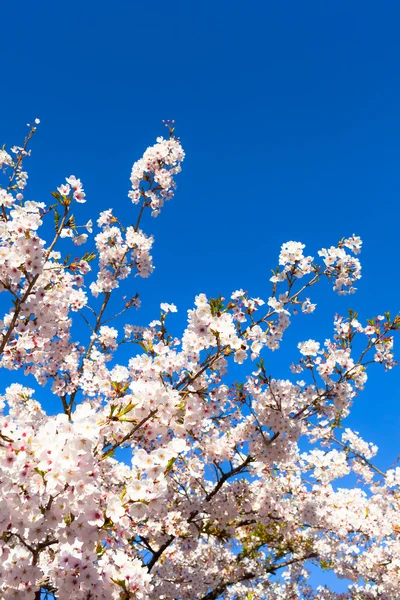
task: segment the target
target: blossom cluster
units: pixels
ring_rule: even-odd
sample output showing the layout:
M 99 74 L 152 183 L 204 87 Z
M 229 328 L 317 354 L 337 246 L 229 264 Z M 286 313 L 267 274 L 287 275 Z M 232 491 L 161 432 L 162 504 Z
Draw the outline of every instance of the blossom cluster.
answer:
M 173 198 L 175 185 L 174 176 L 181 171 L 181 163 L 184 158 L 184 154 L 180 141 L 171 135 L 168 140 L 158 136 L 156 144 L 148 148 L 141 159 L 134 163 L 131 174 L 131 180 L 132 188 L 128 195 L 133 204 L 139 204 L 141 197 L 151 208 L 151 213 L 153 217 L 157 217 L 165 201 Z
M 316 309 L 311 288 L 325 277 L 339 294 L 352 293 L 362 273 L 358 256 L 362 240 L 354 235 L 316 253 L 317 259 L 305 254 L 305 244 L 291 240 L 283 245 L 271 281 L 271 293 L 263 300 L 240 288 L 225 298 L 197 294 L 181 336 L 170 334 L 169 323 L 178 307 L 161 301 L 159 316 L 148 324 L 121 322 L 121 317 L 141 304 L 137 294 L 124 297 L 123 281 L 151 275 L 154 268 L 151 253 L 154 239 L 141 229 L 144 211 L 156 216 L 166 200 L 172 197 L 185 153 L 170 124 L 170 139 L 159 138 L 132 167 L 130 199 L 141 207 L 135 222 L 122 223 L 112 209 L 103 211 L 95 221 L 98 229 L 92 237 L 93 220 L 79 226 L 73 213 L 86 199 L 82 181 L 73 175 L 53 193 L 55 206 L 23 199 L 28 177 L 23 165 L 29 155 L 28 144 L 36 128 L 36 121 L 22 147 L 0 150 L 0 166 L 5 183 L 0 189 L 0 290 L 4 308 L 0 322 L 0 367 L 28 375 L 33 387 L 17 382 L 0 389 L 0 596 L 3 600 L 40 600 L 41 591 L 58 599 L 97 600 L 212 600 L 361 599 L 386 599 L 400 597 L 398 554 L 400 550 L 400 469 L 395 466 L 385 471 L 372 463 L 379 449 L 343 423 L 367 382 L 368 369 L 380 364 L 387 370 L 394 367 L 394 336 L 400 325 L 400 317 L 385 313 L 364 322 L 351 310 L 347 316 L 335 315 L 332 338 L 318 340 L 306 335 L 298 343 L 296 361 L 291 365 L 292 379 L 279 379 L 267 370 L 269 352 L 278 350 L 292 321 L 307 318 Z M 310 564 L 349 581 L 346 595 L 310 583 Z M 74 259 L 62 252 L 69 240 L 90 245 L 89 251 Z M 54 239 L 46 241 L 43 223 L 54 216 Z M 40 400 L 52 396 L 51 410 L 45 411 Z M 73 326 L 81 316 L 88 332 Z M 248 368 L 241 381 L 235 379 Z

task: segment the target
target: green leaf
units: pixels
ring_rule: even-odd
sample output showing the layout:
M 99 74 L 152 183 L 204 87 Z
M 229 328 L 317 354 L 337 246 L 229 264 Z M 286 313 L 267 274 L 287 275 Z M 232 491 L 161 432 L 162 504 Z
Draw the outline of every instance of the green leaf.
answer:
M 60 219 L 60 216 L 56 208 L 54 210 L 54 214 L 55 226 L 57 230 L 58 228 L 59 223 Z
M 120 586 L 125 592 L 127 591 L 126 587 L 126 583 L 125 580 L 120 580 L 112 578 L 111 579 L 115 584 Z
M 101 460 L 103 460 L 110 457 L 114 456 L 115 451 L 113 450 L 115 449 L 111 449 L 107 451 L 103 456 Z
M 86 252 L 82 259 L 83 260 L 87 262 L 91 262 L 96 256 L 97 255 L 93 252 L 90 253 Z
M 137 406 L 137 403 L 134 403 L 130 402 L 127 406 L 120 411 L 117 416 L 120 417 L 124 416 L 125 415 L 129 412 L 136 406 Z
M 177 459 L 177 457 L 173 457 L 168 461 L 164 475 L 167 475 L 171 470 L 173 466 Z

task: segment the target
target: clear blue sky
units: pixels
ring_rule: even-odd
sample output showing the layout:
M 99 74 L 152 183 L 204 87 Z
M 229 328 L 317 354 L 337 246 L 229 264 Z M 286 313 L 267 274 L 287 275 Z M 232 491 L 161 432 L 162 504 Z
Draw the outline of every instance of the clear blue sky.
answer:
M 142 324 L 158 314 L 159 301 L 175 302 L 181 310 L 176 322 L 181 325 L 195 294 L 204 291 L 213 296 L 242 287 L 257 295 L 268 296 L 269 269 L 275 265 L 281 243 L 291 239 L 305 242 L 311 254 L 354 232 L 364 239 L 362 258 L 364 276 L 356 296 L 338 299 L 325 286 L 316 296 L 322 303 L 317 314 L 297 320 L 279 357 L 271 358 L 272 375 L 285 375 L 296 342 L 316 335 L 320 341 L 331 335 L 333 314 L 354 307 L 364 317 L 399 308 L 399 248 L 400 70 L 399 3 L 394 1 L 260 1 L 147 2 L 129 1 L 24 2 L 2 5 L 1 116 L 1 142 L 18 143 L 25 132 L 24 124 L 37 116 L 43 121 L 33 146 L 29 197 L 49 201 L 49 192 L 72 172 L 83 180 L 89 203 L 80 212 L 84 223 L 89 212 L 114 207 L 129 218 L 128 188 L 131 165 L 162 131 L 161 119 L 174 117 L 187 154 L 176 197 L 157 220 L 147 219 L 145 229 L 156 236 L 155 261 L 157 270 L 151 279 L 139 285 L 144 307 L 139 320 Z M 400 369 L 387 375 L 377 367 L 349 422 L 383 449 L 381 463 L 385 467 L 400 453 L 398 445 Z

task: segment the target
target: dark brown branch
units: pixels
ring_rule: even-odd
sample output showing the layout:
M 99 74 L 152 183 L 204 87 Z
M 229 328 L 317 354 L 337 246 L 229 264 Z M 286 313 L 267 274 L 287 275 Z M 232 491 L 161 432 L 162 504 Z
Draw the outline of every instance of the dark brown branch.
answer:
M 204 595 L 200 600 L 215 600 L 230 586 L 243 581 L 249 580 L 255 577 L 254 573 L 249 572 L 245 574 L 241 577 L 236 580 L 221 583 L 213 590 Z
M 224 473 L 213 489 L 207 495 L 205 499 L 208 503 L 216 495 L 223 485 L 229 478 L 242 472 L 243 469 L 253 460 L 251 456 L 248 456 L 239 466 L 235 468 L 230 471 Z M 147 565 L 149 572 L 151 570 L 163 553 L 170 545 L 174 541 L 176 536 L 170 535 L 165 542 L 163 542 L 157 551 L 153 551 L 153 555 L 151 559 Z M 196 510 L 191 513 L 189 517 L 188 522 L 193 522 L 193 521 L 200 511 Z
M 223 474 L 220 479 L 216 485 L 206 497 L 206 501 L 209 502 L 215 494 L 216 495 L 226 481 L 233 476 L 241 473 L 244 468 L 254 459 L 249 455 L 239 466 Z
M 154 409 L 145 417 L 141 421 L 135 425 L 133 429 L 126 434 L 120 441 L 115 443 L 111 447 L 106 450 L 100 460 L 104 459 L 108 456 L 116 449 L 132 437 L 136 431 L 140 429 L 144 424 L 156 414 L 158 409 Z
M 257 575 L 250 572 L 245 574 L 241 577 L 235 580 L 225 582 L 221 582 L 215 589 L 210 591 L 206 595 L 202 596 L 200 600 L 217 600 L 222 593 L 230 586 L 240 582 L 252 579 Z M 271 566 L 266 568 L 266 572 L 273 574 L 275 574 L 278 569 L 284 568 L 290 565 L 307 560 L 313 558 L 315 558 L 319 555 L 316 553 L 311 553 L 297 558 L 293 558 L 281 563 L 277 564 Z

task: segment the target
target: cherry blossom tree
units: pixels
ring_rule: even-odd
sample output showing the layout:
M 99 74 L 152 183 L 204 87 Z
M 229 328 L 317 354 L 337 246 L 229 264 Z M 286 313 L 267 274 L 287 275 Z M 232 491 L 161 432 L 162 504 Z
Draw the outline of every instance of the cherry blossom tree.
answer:
M 393 333 L 400 327 L 400 318 L 386 313 L 363 323 L 354 312 L 335 318 L 329 340 L 299 339 L 298 354 L 291 366 L 292 380 L 278 380 L 268 371 L 263 357 L 277 350 L 295 312 L 313 313 L 312 288 L 326 278 L 338 294 L 352 294 L 362 273 L 358 256 L 362 240 L 354 235 L 318 252 L 316 258 L 306 254 L 304 244 L 291 241 L 282 246 L 267 299 L 254 298 L 240 288 L 227 299 L 198 295 L 188 313 L 187 326 L 178 339 L 168 331 L 175 305 L 160 303 L 160 313 L 147 326 L 137 326 L 138 294 L 123 299 L 122 287 L 132 290 L 135 277 L 147 278 L 153 272 L 152 237 L 140 228 L 146 210 L 156 218 L 172 196 L 185 153 L 171 123 L 166 123 L 169 135 L 159 138 L 132 167 L 129 201 L 138 207 L 134 222 L 124 224 L 111 208 L 98 215 L 94 238 L 92 220 L 81 226 L 78 206 L 86 200 L 81 180 L 71 175 L 53 192 L 50 204 L 25 199 L 26 165 L 31 140 L 39 124 L 37 119 L 21 147 L 0 149 L 0 289 L 5 309 L 0 322 L 0 367 L 15 372 L 16 382 L 0 391 L 0 599 L 38 600 L 43 597 L 84 600 L 182 600 L 391 599 L 400 597 L 400 467 L 381 472 L 372 461 L 378 450 L 344 422 L 367 379 L 367 369 L 381 364 L 386 371 L 394 366 Z M 349 582 L 345 595 L 309 583 L 309 569 L 312 564 L 323 572 L 330 570 Z M 51 390 L 55 414 L 47 415 L 40 399 Z M 235 363 L 247 365 L 247 378 L 235 382 Z M 81 254 L 77 260 L 63 251 L 69 245 Z M 54 237 L 48 238 L 45 222 L 53 222 Z M 87 336 L 73 325 L 79 319 L 87 328 Z M 31 390 L 22 374 L 38 384 Z

